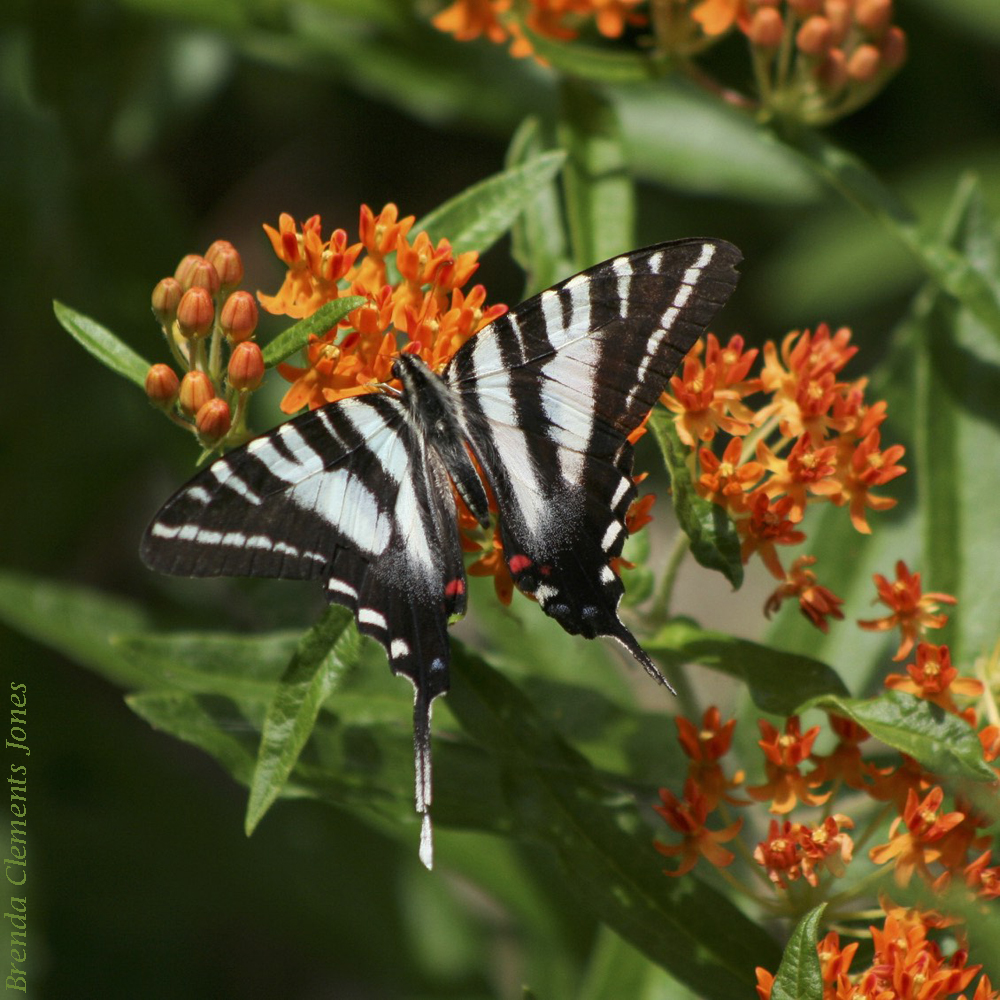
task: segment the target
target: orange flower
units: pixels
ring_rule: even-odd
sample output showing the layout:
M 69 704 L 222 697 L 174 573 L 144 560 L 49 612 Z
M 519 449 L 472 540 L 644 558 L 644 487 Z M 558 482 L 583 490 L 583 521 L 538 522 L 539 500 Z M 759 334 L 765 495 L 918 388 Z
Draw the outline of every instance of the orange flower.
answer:
M 753 414 L 741 401 L 746 389 L 742 381 L 746 358 L 752 360 L 753 352 L 739 360 L 718 350 L 716 340 L 712 360 L 701 361 L 701 342 L 686 356 L 680 375 L 674 375 L 670 381 L 671 392 L 662 394 L 661 401 L 676 415 L 674 420 L 680 439 L 690 447 L 695 447 L 695 440 L 710 441 L 718 429 L 733 435 L 743 435 L 750 431 Z
M 349 272 L 362 248 L 360 243 L 348 246 L 346 231 L 337 229 L 327 242 L 321 239 L 321 216 L 315 215 L 303 223 L 301 233 L 297 230 L 293 217 L 283 212 L 279 219 L 279 231 L 265 224 L 264 228 L 270 240 L 275 253 L 288 267 L 285 281 L 275 297 L 257 293 L 261 305 L 271 313 L 300 318 L 308 317 L 321 306 L 339 296 L 339 283 Z
M 825 634 L 828 630 L 827 618 L 844 619 L 839 607 L 844 602 L 829 590 L 816 582 L 816 577 L 812 570 L 807 568 L 815 564 L 816 558 L 812 556 L 801 556 L 796 558 L 789 573 L 767 600 L 764 610 L 767 617 L 777 611 L 784 600 L 794 597 L 798 599 L 801 611 L 812 623 Z
M 790 812 L 800 800 L 804 805 L 822 805 L 832 794 L 814 795 L 810 790 L 820 784 L 815 771 L 808 776 L 802 776 L 798 767 L 809 758 L 820 727 L 816 725 L 802 735 L 798 716 L 787 718 L 784 734 L 780 732 L 766 720 L 760 719 L 758 725 L 764 738 L 758 742 L 764 753 L 767 778 L 766 784 L 747 788 L 747 792 L 757 801 L 771 800 L 770 811 L 782 814 Z
M 721 799 L 734 804 L 746 804 L 744 800 L 738 800 L 729 795 L 729 790 L 738 786 L 743 781 L 743 772 L 738 772 L 731 780 L 726 777 L 718 761 L 729 751 L 736 720 L 732 718 L 723 725 L 718 707 L 712 706 L 704 712 L 701 729 L 697 729 L 690 721 L 681 716 L 675 716 L 679 743 L 689 759 L 688 779 L 694 782 L 704 796 L 709 809 L 714 809 Z
M 751 491 L 764 473 L 763 465 L 753 460 L 740 465 L 742 453 L 742 439 L 735 437 L 728 443 L 721 460 L 708 448 L 701 448 L 698 453 L 702 473 L 695 486 L 700 496 L 737 513 L 745 512 L 748 508 L 746 494 Z
M 965 868 L 964 874 L 966 885 L 973 889 L 980 897 L 987 899 L 995 899 L 1000 898 L 1000 866 L 988 866 L 991 859 L 991 851 L 987 850 Z
M 718 867 L 727 867 L 734 859 L 733 853 L 719 846 L 736 836 L 742 825 L 742 818 L 720 830 L 711 831 L 704 825 L 710 810 L 707 799 L 692 780 L 688 779 L 685 785 L 684 800 L 679 800 L 669 789 L 660 788 L 661 805 L 652 807 L 673 829 L 684 836 L 683 843 L 674 847 L 654 841 L 655 850 L 668 857 L 681 856 L 681 861 L 675 870 L 664 870 L 664 874 L 674 877 L 690 872 L 701 856 Z
M 844 876 L 847 864 L 852 860 L 853 840 L 844 830 L 853 828 L 854 822 L 844 814 L 835 814 L 828 817 L 822 822 L 811 827 L 800 824 L 797 833 L 797 839 L 800 851 L 803 878 L 815 887 L 818 883 L 817 869 L 823 867 L 836 877 Z
M 904 561 L 899 560 L 896 565 L 897 580 L 890 583 L 882 574 L 875 574 L 874 579 L 879 595 L 876 601 L 890 607 L 893 613 L 882 618 L 857 622 L 861 628 L 873 631 L 886 631 L 898 626 L 902 634 L 902 641 L 893 659 L 897 661 L 905 658 L 912 649 L 919 635 L 928 629 L 944 627 L 948 619 L 947 615 L 938 613 L 938 603 L 955 604 L 957 599 L 949 595 L 936 592 L 922 594 L 919 573 L 910 573 Z
M 893 445 L 883 451 L 879 450 L 880 436 L 878 429 L 872 429 L 854 448 L 843 470 L 838 470 L 838 482 L 833 480 L 822 483 L 816 491 L 824 493 L 838 506 L 848 505 L 852 523 L 859 532 L 867 534 L 872 533 L 865 517 L 865 507 L 880 511 L 894 507 L 897 501 L 891 498 L 875 496 L 870 492 L 874 487 L 882 485 L 905 473 L 906 468 L 896 464 L 905 452 L 903 445 Z M 854 440 L 846 437 L 842 441 L 849 442 Z
M 957 670 L 951 664 L 949 647 L 945 645 L 938 646 L 925 642 L 919 642 L 916 651 L 916 663 L 907 665 L 907 674 L 890 674 L 885 681 L 885 686 L 891 689 L 905 691 L 938 705 L 948 712 L 965 715 L 959 711 L 953 699 L 953 694 L 969 697 L 979 697 L 983 692 L 983 683 L 971 678 L 959 677 Z M 969 719 L 970 724 L 974 721 L 974 717 Z
M 770 820 L 768 836 L 758 844 L 753 853 L 754 859 L 767 870 L 768 877 L 777 886 L 787 890 L 789 881 L 796 881 L 802 874 L 801 864 L 802 860 L 797 835 L 799 824 L 785 820 L 780 826 L 777 820 Z
M 757 446 L 757 459 L 772 474 L 763 488 L 769 497 L 786 495 L 794 501 L 789 510 L 789 518 L 794 522 L 800 521 L 804 514 L 808 493 L 818 494 L 824 492 L 826 482 L 835 472 L 836 445 L 828 445 L 820 448 L 814 447 L 811 436 L 803 434 L 795 443 L 785 459 L 774 454 L 762 440 Z
M 943 800 L 943 790 L 937 785 L 920 801 L 915 790 L 910 789 L 902 816 L 895 819 L 890 829 L 890 842 L 870 849 L 869 856 L 874 863 L 880 865 L 895 859 L 894 868 L 896 882 L 902 886 L 908 885 L 914 870 L 918 870 L 930 881 L 929 864 L 939 860 L 942 852 L 939 846 L 931 846 L 938 842 L 965 818 L 963 813 L 955 811 L 941 815 L 939 811 Z M 907 833 L 898 833 L 904 823 Z
M 795 530 L 793 522 L 787 516 L 794 501 L 789 496 L 772 503 L 763 489 L 758 487 L 748 498 L 749 515 L 736 519 L 735 526 L 742 539 L 741 552 L 742 561 L 746 563 L 754 552 L 759 553 L 766 567 L 777 579 L 784 579 L 785 573 L 775 549 L 775 545 L 792 545 L 801 543 L 806 537 L 801 531 Z
M 760 426 L 772 416 L 777 416 L 782 436 L 796 439 L 804 433 L 809 433 L 814 442 L 819 443 L 831 429 L 847 430 L 854 416 L 845 410 L 844 403 L 847 398 L 857 398 L 846 384 L 836 382 L 836 375 L 857 351 L 857 347 L 849 346 L 850 330 L 842 327 L 832 339 L 827 324 L 820 324 L 815 333 L 793 331 L 784 338 L 780 351 L 769 341 L 764 348 L 765 361 L 760 380 L 762 389 L 774 396 L 773 402 L 758 411 L 753 420 Z

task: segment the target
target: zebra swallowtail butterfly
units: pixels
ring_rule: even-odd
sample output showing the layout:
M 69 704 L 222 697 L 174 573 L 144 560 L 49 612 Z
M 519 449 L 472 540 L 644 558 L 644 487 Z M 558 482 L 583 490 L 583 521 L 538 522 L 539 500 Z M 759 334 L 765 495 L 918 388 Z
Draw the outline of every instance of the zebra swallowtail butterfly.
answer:
M 495 498 L 504 555 L 514 582 L 571 634 L 614 637 L 660 684 L 667 682 L 617 614 L 624 587 L 611 565 L 625 544 L 625 516 L 636 495 L 630 434 L 652 408 L 678 365 L 728 298 L 737 281 L 738 249 L 720 240 L 688 239 L 649 247 L 605 261 L 543 292 L 492 322 L 462 347 L 438 376 L 414 355 L 400 354 L 392 371 L 403 387 L 347 398 L 303 414 L 220 458 L 175 494 L 156 515 L 142 540 L 141 557 L 151 569 L 178 575 L 305 578 L 322 580 L 328 599 L 352 609 L 360 630 L 385 646 L 391 669 L 413 682 L 417 812 L 422 815 L 421 859 L 432 866 L 430 719 L 432 700 L 449 689 L 448 621 L 466 609 L 466 581 L 451 483 L 480 524 L 490 523 L 486 489 L 469 455 L 474 455 Z

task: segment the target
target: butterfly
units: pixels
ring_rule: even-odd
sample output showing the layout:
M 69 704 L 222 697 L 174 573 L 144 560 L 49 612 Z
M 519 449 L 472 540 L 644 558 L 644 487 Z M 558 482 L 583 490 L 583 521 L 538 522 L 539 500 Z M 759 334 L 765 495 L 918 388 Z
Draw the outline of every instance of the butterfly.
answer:
M 540 293 L 490 323 L 458 350 L 439 375 L 414 354 L 400 353 L 391 370 L 400 386 L 340 400 L 305 413 L 219 458 L 171 497 L 153 519 L 141 542 L 140 557 L 154 571 L 187 576 L 251 576 L 320 580 L 328 599 L 352 610 L 359 630 L 385 646 L 391 670 L 413 682 L 416 808 L 422 819 L 420 857 L 429 868 L 432 864 L 430 719 L 432 702 L 449 688 L 449 620 L 466 612 L 466 581 L 453 488 L 481 526 L 492 524 L 487 486 L 495 500 L 504 559 L 515 584 L 570 634 L 616 638 L 659 684 L 667 681 L 617 614 L 624 587 L 612 566 L 627 538 L 626 514 L 636 496 L 630 435 L 647 416 L 677 367 L 735 288 L 740 251 L 727 242 L 710 239 L 686 239 L 647 247 L 605 261 Z

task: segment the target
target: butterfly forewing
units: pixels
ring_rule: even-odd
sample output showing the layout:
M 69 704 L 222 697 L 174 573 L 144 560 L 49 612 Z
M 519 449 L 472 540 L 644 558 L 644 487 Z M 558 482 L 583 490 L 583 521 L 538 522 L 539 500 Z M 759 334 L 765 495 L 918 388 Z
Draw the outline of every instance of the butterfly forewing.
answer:
M 611 635 L 623 641 L 652 674 L 660 675 L 616 615 L 623 588 L 610 563 L 620 555 L 626 537 L 625 516 L 636 494 L 632 479 L 632 449 L 627 439 L 655 403 L 673 372 L 734 288 L 739 251 L 725 242 L 706 240 L 688 240 L 656 246 L 604 262 L 532 298 L 485 329 L 456 355 L 444 375 L 460 399 L 466 430 L 497 498 L 505 556 L 517 585 L 538 597 L 543 609 L 572 633 Z

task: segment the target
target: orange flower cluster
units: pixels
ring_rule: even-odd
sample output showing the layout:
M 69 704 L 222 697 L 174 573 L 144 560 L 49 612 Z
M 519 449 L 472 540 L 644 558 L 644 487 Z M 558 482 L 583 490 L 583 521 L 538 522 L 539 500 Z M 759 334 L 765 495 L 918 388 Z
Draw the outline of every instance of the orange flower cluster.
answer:
M 189 254 L 181 260 L 173 276 L 161 279 L 152 292 L 152 306 L 176 365 L 185 373 L 180 378 L 168 364 L 154 364 L 146 375 L 145 388 L 149 401 L 181 426 L 195 433 L 205 449 L 217 450 L 240 442 L 248 436 L 245 425 L 246 405 L 250 394 L 261 385 L 265 371 L 263 352 L 253 339 L 258 319 L 257 304 L 249 292 L 237 289 L 243 278 L 243 264 L 239 253 L 228 241 L 218 240 L 203 255 Z
M 865 379 L 844 382 L 839 374 L 858 349 L 850 344 L 850 331 L 843 327 L 833 335 L 824 323 L 814 331 L 790 332 L 779 347 L 769 341 L 763 348 L 763 365 L 757 378 L 749 375 L 759 352 L 745 349 L 743 337 L 735 336 L 723 347 L 712 334 L 686 358 L 681 371 L 672 378 L 663 402 L 672 411 L 679 438 L 693 450 L 689 460 L 698 494 L 727 509 L 740 535 L 744 563 L 757 553 L 773 576 L 782 581 L 764 608 L 770 614 L 789 598 L 797 598 L 804 615 L 825 632 L 829 618 L 841 618 L 840 599 L 816 582 L 812 557 L 799 557 L 786 573 L 777 547 L 800 544 L 807 537 L 800 527 L 807 505 L 826 501 L 847 508 L 856 531 L 870 533 L 865 509 L 886 510 L 897 502 L 873 492 L 905 471 L 898 463 L 904 450 L 899 444 L 882 450 L 879 427 L 886 417 L 886 403 L 864 404 Z M 732 436 L 720 457 L 707 446 L 720 431 Z M 747 407 L 746 398 L 762 391 L 768 398 L 756 411 Z
M 663 788 L 655 810 L 682 840 L 676 844 L 653 843 L 659 853 L 680 860 L 666 875 L 683 875 L 703 859 L 719 868 L 730 868 L 739 856 L 768 881 L 770 892 L 790 893 L 800 880 L 819 892 L 789 897 L 811 907 L 822 897 L 837 900 L 837 923 L 846 927 L 865 912 L 865 886 L 872 882 L 868 874 L 846 883 L 857 863 L 851 831 L 860 826 L 858 841 L 865 841 L 882 831 L 886 840 L 867 850 L 867 860 L 877 868 L 890 865 L 896 884 L 906 886 L 917 874 L 936 899 L 959 887 L 976 906 L 1000 898 L 1000 865 L 992 864 L 991 835 L 986 829 L 997 820 L 974 807 L 968 787 L 952 780 L 947 793 L 942 779 L 902 752 L 892 764 L 883 752 L 875 763 L 861 752 L 870 735 L 855 721 L 830 714 L 829 729 L 837 743 L 829 753 L 816 753 L 815 745 L 824 727 L 816 725 L 803 732 L 798 717 L 789 717 L 781 730 L 765 720 L 759 721 L 766 782 L 743 788 L 749 799 L 737 797 L 744 773 L 727 774 L 722 761 L 733 743 L 735 720 L 724 722 L 714 706 L 704 713 L 700 727 L 683 718 L 676 719 L 680 744 L 689 761 L 682 798 Z M 961 947 L 948 959 L 927 935 L 928 928 L 942 925 L 943 918 L 929 911 L 903 911 L 882 900 L 887 914 L 884 926 L 870 928 L 876 951 L 874 964 L 860 972 L 849 972 L 857 943 L 842 947 L 835 933 L 819 944 L 827 998 L 952 997 L 967 989 L 981 968 L 967 965 L 967 954 Z M 996 705 L 969 703 L 992 695 L 979 681 L 957 674 L 947 647 L 917 642 L 916 659 L 903 674 L 890 674 L 884 683 L 887 689 L 908 692 L 963 720 L 979 737 L 983 760 L 993 762 L 1000 754 L 1000 726 L 981 724 L 980 714 L 996 718 Z M 772 817 L 765 837 L 752 848 L 736 838 L 745 824 L 730 809 L 767 801 Z M 727 870 L 727 881 L 766 905 L 768 900 Z M 769 997 L 773 976 L 758 969 L 759 996 Z M 1000 997 L 983 978 L 973 995 L 980 1000 Z M 801 808 L 823 808 L 819 818 L 808 822 L 791 814 Z M 917 976 L 924 985 L 918 992 L 912 986 Z M 895 816 L 885 829 L 886 809 Z M 999 772 L 992 791 L 1000 789 Z M 734 841 L 733 850 L 719 846 Z
M 344 397 L 375 391 L 377 384 L 391 382 L 392 363 L 400 351 L 415 353 L 437 372 L 472 335 L 507 310 L 505 305 L 485 307 L 486 291 L 482 285 L 461 291 L 478 267 L 477 252 L 454 253 L 447 239 L 434 244 L 424 231 L 409 239 L 414 216 L 399 219 L 397 206 L 388 203 L 377 216 L 365 205 L 360 210 L 359 241 L 349 245 L 346 232 L 340 228 L 324 241 L 319 216 L 310 217 L 299 230 L 291 216 L 282 213 L 278 230 L 264 226 L 275 252 L 289 269 L 276 296 L 258 295 L 262 306 L 269 312 L 299 318 L 309 316 L 326 303 L 345 296 L 363 296 L 367 301 L 324 335 L 310 337 L 305 367 L 279 364 L 278 372 L 292 383 L 280 406 L 288 414 L 305 407 L 314 408 Z M 391 281 L 387 257 L 393 253 L 399 280 Z
M 760 106 L 773 113 L 817 124 L 832 121 L 869 102 L 906 60 L 906 35 L 893 21 L 893 0 L 671 0 L 647 4 L 642 0 L 530 0 L 518 6 L 511 0 L 456 0 L 432 19 L 435 27 L 464 42 L 484 36 L 494 43 L 510 43 L 510 52 L 518 58 L 532 54 L 531 34 L 564 42 L 577 38 L 582 28 L 591 21 L 605 38 L 619 38 L 628 26 L 650 25 L 658 51 L 675 56 L 691 56 L 714 44 L 735 27 L 748 39 Z
M 517 58 L 531 55 L 533 51 L 530 40 L 524 29 L 539 35 L 559 40 L 570 40 L 577 37 L 582 26 L 592 20 L 601 35 L 610 38 L 620 37 L 628 25 L 646 24 L 646 18 L 635 11 L 645 0 L 530 0 L 525 6 L 524 23 L 520 21 L 512 0 L 456 0 L 452 4 L 435 16 L 432 22 L 437 29 L 450 34 L 460 41 L 468 41 L 483 36 L 496 43 L 510 43 L 510 53 Z
M 998 1000 L 1000 991 L 994 990 L 988 977 L 982 975 L 970 999 L 964 992 L 982 969 L 981 965 L 968 965 L 968 951 L 961 946 L 946 958 L 940 946 L 929 934 L 940 924 L 928 915 L 883 903 L 886 916 L 881 926 L 869 926 L 874 949 L 871 965 L 851 975 L 850 968 L 858 948 L 858 941 L 841 946 L 840 936 L 832 930 L 816 945 L 821 964 L 824 1000 L 893 1000 L 899 998 L 934 1000 L 957 997 L 961 1000 Z M 757 968 L 757 997 L 767 1000 L 771 997 L 774 977 L 767 969 Z

